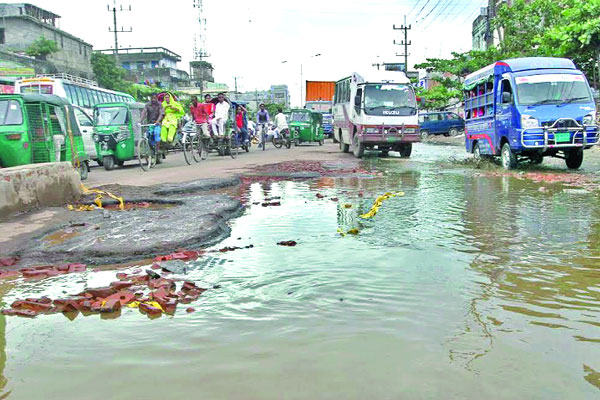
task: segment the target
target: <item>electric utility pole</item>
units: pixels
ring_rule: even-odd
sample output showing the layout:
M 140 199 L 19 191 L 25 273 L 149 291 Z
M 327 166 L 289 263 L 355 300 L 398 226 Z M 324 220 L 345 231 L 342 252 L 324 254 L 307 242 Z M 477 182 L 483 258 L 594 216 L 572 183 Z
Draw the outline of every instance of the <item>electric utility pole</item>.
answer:
M 393 43 L 396 45 L 400 45 L 404 46 L 404 54 L 395 54 L 398 56 L 404 56 L 405 72 L 409 71 L 408 70 L 408 55 L 409 57 L 408 49 L 408 45 L 412 45 L 412 41 L 408 41 L 408 30 L 411 30 L 412 26 L 407 24 L 406 20 L 406 16 L 404 16 L 404 24 L 397 28 L 394 24 L 393 27 L 394 30 L 404 30 L 404 40 L 399 43 L 397 43 L 395 39 Z
M 107 7 L 108 11 L 113 13 L 113 26 L 112 30 L 109 26 L 109 32 L 114 32 L 114 38 L 115 44 L 114 51 L 115 61 L 118 67 L 119 64 L 118 59 L 118 33 L 127 33 L 132 32 L 132 27 L 128 30 L 123 29 L 123 27 L 119 30 L 117 26 L 117 11 L 121 12 L 126 11 L 131 11 L 131 4 L 128 9 L 124 10 L 122 4 L 118 11 L 116 4 L 116 0 L 113 0 L 113 7 L 112 10 L 109 4 Z

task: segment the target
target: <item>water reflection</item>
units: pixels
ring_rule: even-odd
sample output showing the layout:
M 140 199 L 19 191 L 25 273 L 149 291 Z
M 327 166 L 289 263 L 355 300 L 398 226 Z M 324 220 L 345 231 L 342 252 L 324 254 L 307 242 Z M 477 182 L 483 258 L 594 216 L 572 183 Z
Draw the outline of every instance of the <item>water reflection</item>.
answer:
M 26 382 L 35 376 L 40 385 L 18 385 L 14 398 L 44 398 L 43 387 L 52 387 L 55 398 L 72 398 L 74 393 L 94 393 L 98 398 L 159 397 L 172 395 L 174 383 L 185 396 L 201 392 L 209 398 L 290 398 L 593 398 L 599 386 L 600 284 L 598 272 L 600 228 L 600 209 L 593 194 L 565 194 L 558 185 L 541 192 L 537 185 L 509 177 L 477 176 L 467 169 L 440 170 L 435 164 L 370 159 L 365 167 L 381 173 L 366 178 L 338 177 L 299 182 L 277 181 L 251 183 L 238 194 L 250 208 L 232 223 L 232 236 L 216 247 L 255 245 L 252 249 L 209 254 L 189 264 L 186 278 L 208 288 L 216 284 L 221 289 L 206 292 L 195 305 L 197 313 L 182 312 L 151 321 L 127 309 L 118 320 L 106 321 L 91 316 L 70 321 L 60 316 L 42 316 L 32 320 L 9 319 L 7 351 L 10 357 L 5 373 L 12 382 Z M 77 292 L 84 285 L 101 286 L 112 279 L 110 271 L 76 276 L 59 276 L 52 281 L 19 285 L 6 294 L 7 301 L 26 296 Z M 376 197 L 388 191 L 403 191 L 406 195 L 386 201 L 375 218 L 366 220 L 358 216 L 369 210 Z M 262 207 L 262 202 L 280 196 L 281 206 Z M 281 240 L 298 240 L 296 248 L 276 245 Z M 359 235 L 339 235 L 356 226 Z M 160 376 L 160 384 L 148 383 L 148 377 Z M 124 379 L 114 380 L 115 369 Z M 140 380 L 146 384 L 130 386 Z

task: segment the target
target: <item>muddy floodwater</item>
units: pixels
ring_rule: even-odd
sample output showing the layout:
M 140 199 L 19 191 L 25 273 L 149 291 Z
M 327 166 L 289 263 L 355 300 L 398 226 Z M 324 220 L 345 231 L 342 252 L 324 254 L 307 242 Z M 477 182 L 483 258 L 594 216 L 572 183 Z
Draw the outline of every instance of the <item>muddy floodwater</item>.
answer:
M 368 158 L 362 166 L 372 174 L 299 181 L 254 182 L 242 195 L 248 207 L 244 214 L 231 222 L 232 235 L 214 248 L 255 246 L 225 253 L 209 253 L 189 263 L 179 276 L 207 288 L 188 314 L 181 304 L 174 315 L 151 319 L 134 309 L 124 308 L 117 319 L 78 315 L 72 321 L 61 314 L 41 315 L 33 319 L 0 316 L 0 359 L 2 392 L 12 399 L 162 399 L 167 398 L 246 399 L 600 399 L 600 204 L 595 190 L 567 187 L 560 183 L 545 184 L 503 174 L 499 168 L 475 169 L 471 164 L 450 161 L 454 154 L 464 157 L 461 149 L 420 145 L 410 160 Z M 2 301 L 7 305 L 17 299 L 47 295 L 54 298 L 112 282 L 115 270 L 82 272 L 36 281 L 15 280 L 2 282 Z M 385 200 L 373 219 L 360 218 L 384 192 L 405 194 Z M 554 169 L 542 166 L 543 172 L 565 172 L 563 165 Z M 294 247 L 276 245 L 289 239 L 298 242 Z M 282 204 L 262 207 L 266 201 Z

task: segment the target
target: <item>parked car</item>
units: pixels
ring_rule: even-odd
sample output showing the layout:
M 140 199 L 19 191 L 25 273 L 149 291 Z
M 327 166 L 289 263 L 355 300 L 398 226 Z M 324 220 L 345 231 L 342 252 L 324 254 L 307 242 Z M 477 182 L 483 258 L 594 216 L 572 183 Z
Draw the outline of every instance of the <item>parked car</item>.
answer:
M 445 136 L 451 136 L 453 137 L 464 131 L 465 125 L 465 120 L 455 113 L 451 112 L 433 112 L 431 113 L 423 113 L 419 114 L 419 121 L 421 138 L 424 139 L 431 135 L 437 135 L 442 134 Z
M 93 121 L 92 119 L 83 108 L 75 105 L 73 105 L 73 108 L 76 118 L 82 137 L 85 151 L 91 160 L 97 161 L 98 158 L 96 154 L 96 150 L 94 141 L 92 136 L 93 132 Z

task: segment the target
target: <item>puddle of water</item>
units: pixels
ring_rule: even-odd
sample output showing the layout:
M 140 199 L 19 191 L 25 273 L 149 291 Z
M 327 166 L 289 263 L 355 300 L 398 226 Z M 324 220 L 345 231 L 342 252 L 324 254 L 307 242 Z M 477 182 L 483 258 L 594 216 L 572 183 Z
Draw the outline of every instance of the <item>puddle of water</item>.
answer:
M 66 230 L 61 230 L 51 234 L 44 236 L 43 240 L 47 242 L 49 246 L 57 245 L 61 244 L 70 239 L 79 236 L 81 233 L 72 229 Z
M 89 398 L 154 398 L 172 395 L 176 389 L 183 396 L 202 392 L 206 398 L 345 398 L 470 398 L 512 399 L 517 398 L 570 399 L 594 398 L 599 395 L 600 345 L 600 206 L 593 192 L 538 191 L 541 184 L 508 176 L 477 176 L 467 169 L 443 170 L 433 161 L 367 160 L 363 167 L 384 173 L 369 179 L 329 177 L 307 182 L 276 181 L 252 184 L 243 195 L 249 207 L 244 215 L 232 222 L 232 236 L 214 248 L 255 246 L 249 249 L 210 253 L 186 264 L 186 278 L 203 287 L 220 287 L 204 293 L 192 306 L 196 311 L 189 314 L 181 304 L 174 315 L 151 320 L 133 309 L 124 309 L 118 320 L 104 320 L 95 315 L 69 320 L 61 315 L 40 316 L 32 320 L 0 317 L 0 332 L 5 340 L 0 359 L 6 361 L 0 381 L 12 399 L 47 398 L 75 398 L 79 392 L 89 394 Z M 15 282 L 2 298 L 8 305 L 17 298 L 47 296 L 55 298 L 114 281 L 115 271 L 89 271 L 82 274 L 64 275 L 37 282 Z M 383 192 L 405 192 L 404 196 L 387 199 L 373 219 L 360 218 Z M 263 208 L 262 203 L 276 197 L 281 206 Z M 280 246 L 278 242 L 296 240 L 296 247 Z M 358 234 L 339 235 L 356 228 Z

